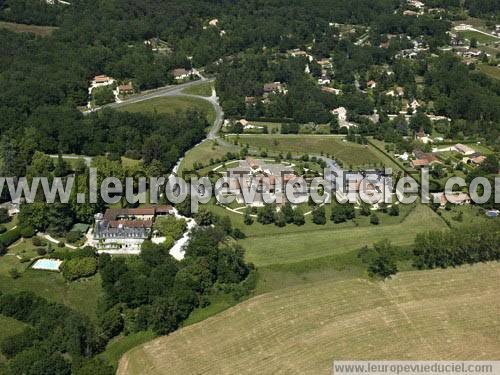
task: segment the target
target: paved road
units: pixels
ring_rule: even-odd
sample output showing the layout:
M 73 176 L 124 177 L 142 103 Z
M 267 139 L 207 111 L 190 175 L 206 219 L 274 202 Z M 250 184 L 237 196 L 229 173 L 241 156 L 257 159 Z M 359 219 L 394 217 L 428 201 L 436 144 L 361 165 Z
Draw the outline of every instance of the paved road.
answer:
M 172 85 L 141 93 L 134 96 L 119 103 L 112 103 L 98 108 L 93 111 L 85 111 L 83 115 L 86 115 L 104 108 L 112 108 L 117 109 L 132 104 L 160 97 L 170 97 L 179 96 L 190 97 L 205 100 L 212 104 L 216 115 L 216 119 L 212 127 L 207 136 L 207 139 L 216 139 L 222 125 L 224 115 L 221 107 L 220 107 L 218 99 L 214 90 L 211 97 L 207 97 L 183 93 L 184 89 L 206 83 L 215 81 L 215 78 L 208 79 L 203 77 L 199 80 L 177 85 Z
M 129 98 L 118 103 L 111 103 L 95 109 L 91 111 L 84 111 L 83 114 L 88 114 L 93 112 L 98 111 L 104 108 L 118 108 L 132 104 L 160 97 L 171 96 L 186 95 L 188 94 L 182 94 L 182 91 L 187 88 L 209 82 L 212 82 L 216 79 L 209 79 L 203 78 L 197 81 L 193 81 L 178 85 L 172 85 L 166 86 L 152 90 L 150 90 L 134 95 Z
M 489 33 L 486 32 L 473 27 L 474 26 L 468 25 L 462 29 L 461 30 L 460 26 L 455 27 L 454 30 L 459 32 L 462 31 L 472 31 L 480 33 L 493 38 L 500 39 L 500 36 L 499 36 Z

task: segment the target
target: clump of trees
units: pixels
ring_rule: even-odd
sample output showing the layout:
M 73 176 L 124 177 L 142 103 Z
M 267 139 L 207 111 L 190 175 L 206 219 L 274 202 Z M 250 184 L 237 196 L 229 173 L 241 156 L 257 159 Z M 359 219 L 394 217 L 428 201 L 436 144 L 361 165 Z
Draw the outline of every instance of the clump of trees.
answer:
M 5 339 L 0 345 L 1 352 L 9 361 L 5 368 L 8 374 L 37 373 L 68 374 L 77 373 L 84 367 L 89 366 L 92 356 L 103 350 L 106 341 L 101 339 L 95 326 L 84 316 L 61 304 L 50 302 L 29 292 L 22 292 L 15 294 L 0 295 L 0 313 L 29 325 L 20 333 Z M 112 374 L 112 368 L 104 362 L 93 362 L 94 373 Z
M 8 211 L 7 209 L 2 207 L 1 209 L 0 207 L 0 224 L 8 223 L 11 220 L 9 216 Z
M 353 220 L 356 217 L 354 205 L 350 204 L 337 204 L 332 207 L 332 209 L 330 219 L 335 223 L 340 223 L 345 222 L 349 220 Z
M 325 225 L 326 223 L 326 214 L 324 206 L 319 206 L 314 209 L 312 213 L 313 218 L 312 219 L 315 224 L 320 225 Z
M 289 224 L 294 224 L 300 226 L 305 224 L 305 219 L 304 212 L 300 206 L 293 208 L 291 204 L 288 201 L 278 212 L 275 204 L 267 204 L 257 209 L 257 222 L 266 225 L 274 223 L 277 227 L 283 227 Z M 244 214 L 244 220 L 245 224 L 250 225 L 253 223 L 253 219 L 250 215 L 251 209 L 247 209 Z M 317 209 L 316 216 L 313 215 L 313 222 L 319 221 L 316 223 L 321 225 L 321 215 L 325 216 L 325 212 L 320 209 Z
M 165 217 L 160 217 L 156 219 L 153 229 L 158 231 L 161 235 L 167 237 L 171 237 L 173 240 L 177 240 L 182 237 L 187 227 L 186 219 L 178 218 L 174 216 L 167 216 Z
M 126 328 L 133 331 L 151 329 L 160 334 L 172 332 L 185 320 L 193 309 L 206 304 L 208 295 L 218 288 L 230 288 L 236 296 L 240 297 L 250 292 L 252 286 L 244 283 L 254 267 L 244 262 L 244 250 L 238 245 L 223 242 L 229 232 L 233 230 L 219 224 L 221 220 L 217 220 L 214 227 L 202 227 L 193 232 L 191 239 L 185 248 L 185 259 L 181 262 L 176 261 L 169 253 L 165 246 L 146 241 L 143 245 L 140 257 L 128 259 L 115 258 L 105 255 L 99 256 L 99 271 L 101 275 L 106 298 L 106 305 L 110 307 L 124 305 L 132 313 L 133 318 Z
M 358 256 L 367 267 L 368 272 L 370 276 L 380 277 L 385 279 L 397 273 L 398 271 L 396 262 L 397 256 L 397 250 L 387 239 L 374 244 L 372 249 L 366 246 L 359 251 Z
M 70 259 L 64 262 L 61 268 L 64 278 L 69 281 L 74 281 L 78 279 L 93 276 L 97 271 L 97 259 L 93 257 L 83 257 L 79 258 Z
M 462 227 L 448 231 L 430 231 L 418 234 L 415 239 L 414 245 L 410 247 L 398 248 L 394 246 L 387 240 L 376 243 L 372 248 L 365 246 L 359 251 L 358 256 L 367 267 L 368 273 L 372 276 L 386 278 L 398 272 L 398 262 L 411 263 L 418 269 L 429 269 L 454 267 L 467 264 L 500 260 L 500 233 L 489 226 L 480 225 L 469 227 Z
M 470 264 L 496 260 L 500 260 L 500 234 L 495 229 L 488 226 L 474 226 L 472 227 L 462 227 L 445 232 L 435 231 L 431 231 L 423 233 L 417 235 L 414 246 L 415 266 L 420 269 L 427 269 L 452 267 L 464 264 Z

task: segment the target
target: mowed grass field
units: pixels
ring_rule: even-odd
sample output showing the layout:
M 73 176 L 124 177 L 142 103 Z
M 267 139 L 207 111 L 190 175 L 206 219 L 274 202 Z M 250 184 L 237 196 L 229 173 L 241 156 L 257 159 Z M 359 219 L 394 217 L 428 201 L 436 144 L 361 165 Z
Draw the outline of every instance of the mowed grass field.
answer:
M 209 163 L 210 159 L 219 159 L 228 153 L 226 152 L 235 151 L 227 147 L 219 144 L 212 141 L 205 141 L 188 151 L 185 155 L 179 167 L 179 174 L 187 170 L 192 170 L 194 163 L 201 163 L 205 165 Z
M 401 223 L 383 224 L 383 217 L 380 225 L 368 225 L 352 226 L 342 225 L 338 227 L 326 227 L 316 226 L 307 231 L 293 231 L 296 227 L 292 225 L 288 226 L 290 230 L 281 234 L 272 233 L 260 235 L 256 234 L 238 242 L 245 248 L 247 260 L 258 266 L 299 262 L 305 260 L 329 256 L 349 252 L 388 238 L 395 245 L 401 246 L 413 244 L 416 234 L 428 230 L 444 230 L 448 228 L 443 220 L 427 206 L 419 204 Z
M 23 24 L 8 22 L 0 21 L 0 28 L 8 29 L 13 32 L 20 33 L 25 33 L 25 32 L 34 34 L 40 36 L 47 36 L 57 29 L 57 27 L 45 26 L 40 26 Z
M 212 82 L 207 82 L 205 83 L 189 87 L 183 90 L 182 92 L 186 94 L 203 96 L 206 97 L 210 97 L 212 94 L 212 90 L 214 86 Z
M 185 111 L 189 109 L 196 109 L 203 110 L 207 115 L 207 120 L 211 126 L 215 120 L 215 110 L 209 102 L 205 100 L 196 98 L 181 96 L 177 97 L 161 97 L 130 104 L 119 108 L 119 110 L 130 112 L 153 113 L 159 113 L 174 114 L 180 111 Z
M 497 288 L 500 282 L 500 263 L 490 263 L 445 270 L 415 271 L 398 274 L 394 279 L 383 282 L 358 279 L 337 282 L 325 281 L 260 295 L 200 323 L 187 327 L 134 349 L 121 359 L 118 375 L 155 374 L 330 374 L 333 360 L 359 359 L 368 360 L 384 359 L 403 360 L 477 360 L 497 359 L 500 348 L 500 301 Z
M 247 144 L 252 148 L 259 149 L 270 152 L 282 152 L 285 156 L 288 151 L 295 155 L 312 154 L 318 154 L 322 153 L 331 155 L 336 159 L 342 161 L 345 167 L 354 166 L 378 165 L 383 162 L 374 151 L 368 146 L 364 146 L 349 142 L 343 142 L 341 137 L 305 135 L 273 135 L 266 134 L 262 135 L 239 135 L 240 142 L 243 146 Z M 231 136 L 227 138 L 233 142 L 236 136 Z
M 0 293 L 15 293 L 23 291 L 30 291 L 51 301 L 62 303 L 88 316 L 93 320 L 97 320 L 97 307 L 98 301 L 103 295 L 100 276 L 98 275 L 75 282 L 70 283 L 65 280 L 61 273 L 46 271 L 29 269 L 30 262 L 23 263 L 16 256 L 32 258 L 36 257 L 36 253 L 32 245 L 30 240 L 20 240 L 10 248 L 7 254 L 0 257 Z M 10 276 L 9 271 L 14 268 L 20 272 L 20 278 L 14 279 Z
M 0 315 L 0 326 L 2 327 L 0 330 L 0 343 L 6 338 L 19 333 L 24 329 L 27 325 L 23 323 L 12 318 L 7 317 Z M 2 354 L 0 354 L 0 365 L 6 360 Z
M 483 64 L 479 64 L 478 66 L 479 70 L 492 78 L 499 80 L 500 80 L 500 67 L 496 66 L 492 66 Z
M 493 43 L 497 41 L 500 41 L 500 38 L 498 38 L 492 35 L 488 35 L 478 32 L 472 30 L 468 30 L 466 31 L 459 31 L 458 33 L 465 38 L 469 40 L 475 38 L 478 42 L 483 43 Z

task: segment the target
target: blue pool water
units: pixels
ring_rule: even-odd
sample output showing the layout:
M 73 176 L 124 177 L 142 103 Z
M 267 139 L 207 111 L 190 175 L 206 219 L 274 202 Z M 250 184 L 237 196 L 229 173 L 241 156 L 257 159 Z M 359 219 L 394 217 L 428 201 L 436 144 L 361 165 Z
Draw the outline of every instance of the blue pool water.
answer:
M 32 266 L 33 269 L 45 270 L 54 271 L 59 271 L 62 261 L 54 259 L 38 259 Z

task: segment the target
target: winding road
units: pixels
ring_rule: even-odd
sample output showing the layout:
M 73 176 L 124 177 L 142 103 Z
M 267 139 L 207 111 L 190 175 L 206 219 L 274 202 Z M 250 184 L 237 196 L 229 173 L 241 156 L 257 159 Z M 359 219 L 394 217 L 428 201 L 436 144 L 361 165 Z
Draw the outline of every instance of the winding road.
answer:
M 217 96 L 216 95 L 215 90 L 213 90 L 212 95 L 208 97 L 183 93 L 183 91 L 187 88 L 193 87 L 198 85 L 215 81 L 214 77 L 209 79 L 202 76 L 200 80 L 188 82 L 183 84 L 166 86 L 134 95 L 129 98 L 118 103 L 111 103 L 93 110 L 83 111 L 84 115 L 87 115 L 105 108 L 110 108 L 117 109 L 131 104 L 162 97 L 191 97 L 208 101 L 214 108 L 216 116 L 215 122 L 207 135 L 207 139 L 216 139 L 222 125 L 224 115 Z

